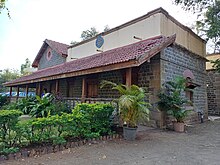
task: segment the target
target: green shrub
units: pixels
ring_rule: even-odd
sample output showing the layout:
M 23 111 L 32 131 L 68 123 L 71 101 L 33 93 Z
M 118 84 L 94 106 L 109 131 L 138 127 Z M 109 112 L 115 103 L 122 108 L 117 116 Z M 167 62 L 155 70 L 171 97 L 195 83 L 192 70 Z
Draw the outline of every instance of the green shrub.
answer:
M 82 103 L 84 104 L 79 104 L 74 108 L 73 113 L 74 114 L 81 114 L 90 122 L 91 128 L 91 132 L 97 133 L 101 135 L 107 134 L 110 130 L 111 122 L 110 123 L 110 118 L 114 109 L 112 105 L 108 104 L 102 104 L 98 103 L 96 104 L 92 104 Z
M 36 96 L 36 100 L 35 104 L 31 107 L 30 114 L 31 116 L 40 117 L 46 117 L 56 115 L 61 115 L 63 113 L 71 113 L 71 111 L 68 107 L 66 103 L 62 102 L 62 100 L 58 100 L 54 95 L 50 94 L 48 95 L 46 95 L 43 97 Z
M 0 108 L 8 103 L 8 99 L 7 96 L 4 96 L 0 95 Z
M 0 151 L 0 154 L 7 155 L 13 153 L 15 153 L 20 150 L 19 149 L 18 147 L 11 147 L 9 148 L 5 148 Z
M 10 147 L 14 146 L 17 142 L 17 137 L 18 139 L 17 132 L 17 124 L 19 120 L 18 118 L 21 114 L 22 116 L 22 112 L 15 110 L 1 110 L 0 113 L 0 141 L 1 147 L 0 145 L 1 151 L 4 148 Z
M 41 145 L 45 144 L 61 144 L 66 143 L 67 140 L 72 139 L 84 139 L 98 137 L 98 136 L 106 134 L 110 132 L 110 123 L 109 119 L 112 113 L 113 109 L 112 105 L 104 104 L 79 104 L 73 111 L 73 113 L 71 114 L 64 113 L 60 115 L 56 115 L 28 120 L 26 121 L 19 121 L 18 118 L 22 113 L 22 112 L 14 110 L 4 110 L 0 111 L 0 147 L 1 145 L 0 151 L 11 152 L 11 147 L 39 144 Z

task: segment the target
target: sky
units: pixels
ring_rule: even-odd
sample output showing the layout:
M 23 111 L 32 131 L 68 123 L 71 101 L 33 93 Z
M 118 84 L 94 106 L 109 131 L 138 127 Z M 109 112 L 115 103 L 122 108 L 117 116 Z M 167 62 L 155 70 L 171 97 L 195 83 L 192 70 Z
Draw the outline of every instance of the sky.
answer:
M 183 24 L 190 27 L 196 18 L 192 13 L 188 13 L 182 10 L 180 6 L 173 5 L 171 0 L 113 0 L 109 1 L 99 0 L 55 0 L 8 0 L 6 4 L 10 11 L 11 19 L 8 18 L 6 10 L 0 14 L 0 71 L 7 68 L 12 69 L 20 69 L 21 64 L 25 63 L 25 59 L 29 58 L 32 63 L 42 45 L 44 40 L 48 39 L 63 43 L 68 44 L 72 41 L 81 41 L 80 36 L 82 31 L 94 27 L 101 33 L 107 24 L 110 28 L 113 28 L 145 14 L 150 11 L 162 6 L 171 15 Z

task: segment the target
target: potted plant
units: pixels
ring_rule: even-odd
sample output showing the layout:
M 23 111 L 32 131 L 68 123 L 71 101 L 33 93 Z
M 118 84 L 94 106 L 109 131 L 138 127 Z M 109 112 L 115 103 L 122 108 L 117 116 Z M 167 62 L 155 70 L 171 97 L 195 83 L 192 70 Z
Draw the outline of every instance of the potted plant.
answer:
M 174 130 L 178 132 L 184 132 L 185 130 L 185 125 L 184 120 L 189 114 L 192 110 L 186 108 L 188 107 L 187 105 L 192 103 L 184 96 L 184 91 L 189 90 L 191 90 L 186 88 L 186 79 L 183 77 L 175 77 L 177 78 L 173 81 L 169 81 L 163 84 L 164 88 L 162 89 L 158 95 L 158 96 L 160 100 L 158 103 L 160 109 L 164 111 L 169 115 L 170 115 L 175 118 L 175 121 L 173 123 Z
M 116 84 L 112 82 L 108 81 L 102 81 L 102 83 L 101 87 L 105 86 L 106 85 L 111 85 L 113 89 L 117 90 L 122 95 L 116 100 L 118 101 L 119 109 L 119 114 L 121 118 L 124 123 L 123 128 L 123 134 L 125 139 L 128 140 L 135 140 L 138 122 L 143 121 L 149 120 L 149 111 L 150 103 L 145 101 L 146 97 L 146 91 L 142 88 L 135 85 L 128 86 L 126 85 L 120 84 Z

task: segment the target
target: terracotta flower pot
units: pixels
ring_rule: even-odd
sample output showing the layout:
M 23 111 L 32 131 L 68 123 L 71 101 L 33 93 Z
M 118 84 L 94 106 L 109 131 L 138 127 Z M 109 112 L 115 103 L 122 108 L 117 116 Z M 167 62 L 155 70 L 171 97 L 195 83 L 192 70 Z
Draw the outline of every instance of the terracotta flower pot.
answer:
M 175 122 L 173 123 L 174 129 L 174 131 L 179 132 L 184 132 L 185 130 L 185 123 L 179 122 Z

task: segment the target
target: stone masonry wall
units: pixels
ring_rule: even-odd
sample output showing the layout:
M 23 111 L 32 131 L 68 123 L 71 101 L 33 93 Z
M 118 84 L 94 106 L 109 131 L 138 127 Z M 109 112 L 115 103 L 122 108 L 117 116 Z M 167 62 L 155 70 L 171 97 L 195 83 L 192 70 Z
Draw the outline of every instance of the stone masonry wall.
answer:
M 74 82 L 73 86 L 70 86 L 70 90 L 69 88 L 71 94 L 70 97 L 74 97 L 81 98 L 82 96 L 82 77 L 78 77 L 74 79 Z
M 193 100 L 194 110 L 197 112 L 202 111 L 200 112 L 206 113 L 205 114 L 207 118 L 207 101 L 206 84 L 206 80 L 205 59 L 203 59 L 196 55 L 191 53 L 188 51 L 176 45 L 166 48 L 161 54 L 161 80 L 162 78 L 161 84 L 162 84 L 167 81 L 173 80 L 176 76 L 183 76 L 183 72 L 187 69 L 191 70 L 194 75 L 195 79 L 193 81 L 202 86 L 194 88 L 193 96 Z
M 119 71 L 115 71 L 100 73 L 98 76 L 98 80 L 99 84 L 100 84 L 102 80 L 107 80 L 118 84 L 120 83 L 124 83 L 123 80 L 123 71 L 121 70 L 117 70 Z M 111 86 L 107 85 L 109 86 L 105 86 L 101 90 L 99 85 L 98 92 L 98 97 L 103 98 L 115 98 L 119 97 L 119 93 L 115 90 L 113 90 L 112 91 Z
M 67 80 L 65 79 L 60 79 L 59 82 L 59 94 L 61 94 L 61 96 L 66 97 L 67 95 Z
M 39 63 L 38 69 L 40 70 L 41 69 L 47 68 L 53 66 L 64 63 L 65 62 L 65 58 L 61 56 L 55 51 L 53 50 L 48 46 L 40 60 Z M 51 53 L 52 55 L 50 60 L 47 59 L 47 54 L 48 50 L 51 50 Z
M 160 88 L 160 63 L 159 54 L 157 54 L 148 62 L 143 63 L 139 68 L 140 68 L 138 72 L 138 86 L 142 87 L 146 87 L 148 91 L 149 95 L 149 100 L 151 104 L 155 104 L 158 100 L 157 95 Z
M 211 70 L 207 72 L 207 87 L 208 103 L 208 114 L 211 115 L 216 115 L 220 116 L 220 74 L 215 72 Z

